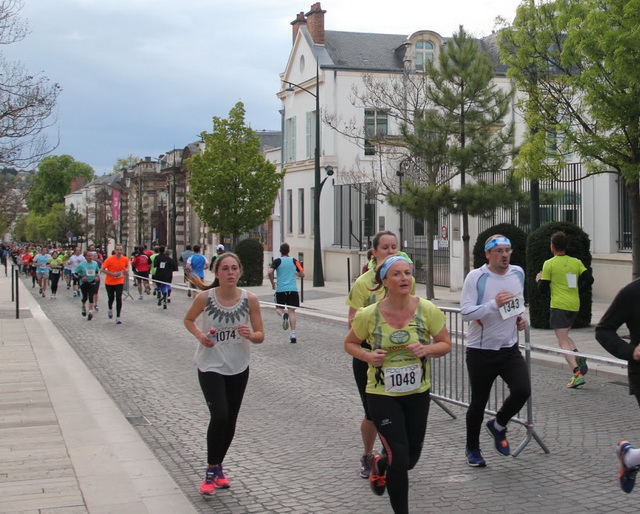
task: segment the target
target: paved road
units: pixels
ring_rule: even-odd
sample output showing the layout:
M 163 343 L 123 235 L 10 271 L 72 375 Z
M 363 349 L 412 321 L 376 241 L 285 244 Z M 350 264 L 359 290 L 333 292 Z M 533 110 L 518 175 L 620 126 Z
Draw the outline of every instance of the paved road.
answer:
M 80 301 L 62 289 L 57 300 L 39 299 L 40 305 L 109 393 L 200 512 L 261 513 L 265 512 L 290 513 L 390 513 L 388 497 L 376 498 L 357 474 L 361 410 L 351 375 L 350 359 L 340 346 L 347 327 L 334 319 L 300 316 L 297 345 L 290 345 L 271 308 L 263 311 L 267 336 L 264 344 L 253 348 L 251 375 L 235 439 L 225 463 L 233 487 L 206 501 L 195 493 L 202 474 L 205 456 L 205 434 L 208 416 L 192 361 L 195 341 L 181 324 L 189 302 L 184 293 L 175 295 L 167 311 L 156 306 L 152 298 L 126 300 L 120 327 L 106 317 L 106 295 L 102 290 L 99 315 L 91 322 L 80 316 Z M 552 452 L 545 455 L 534 441 L 516 458 L 502 458 L 492 451 L 487 435 L 480 436 L 489 465 L 483 469 L 469 469 L 464 460 L 464 411 L 454 408 L 459 417 L 454 420 L 433 404 L 422 459 L 410 476 L 410 501 L 412 512 L 637 512 L 637 496 L 621 493 L 616 478 L 615 445 L 622 436 L 640 442 L 638 405 L 626 393 L 625 380 L 595 375 L 582 390 L 565 390 L 566 370 L 534 364 L 533 379 L 537 431 Z M 514 425 L 509 432 L 513 447 L 525 437 L 524 429 Z

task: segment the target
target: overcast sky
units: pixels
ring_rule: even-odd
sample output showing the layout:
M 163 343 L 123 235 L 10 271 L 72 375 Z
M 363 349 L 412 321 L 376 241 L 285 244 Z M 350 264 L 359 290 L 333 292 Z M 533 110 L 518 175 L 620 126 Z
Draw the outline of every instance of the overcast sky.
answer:
M 292 42 L 291 23 L 299 12 L 308 12 L 314 2 L 285 0 L 23 0 L 25 4 L 20 16 L 29 23 L 30 33 L 25 40 L 1 49 L 8 58 L 21 60 L 31 73 L 41 73 L 62 86 L 58 109 L 58 119 L 52 139 L 61 138 L 55 155 L 67 154 L 92 166 L 98 174 L 110 172 L 117 158 L 129 155 L 154 157 L 198 140 L 201 131 L 212 131 L 212 116 L 225 117 L 236 102 L 244 101 L 247 121 L 253 129 L 280 130 L 279 103 L 276 96 L 279 86 L 279 75 L 285 68 Z M 489 34 L 498 15 L 512 21 L 520 0 L 452 0 L 440 1 L 400 0 L 323 0 L 326 30 L 403 34 L 409 35 L 417 30 L 432 30 L 447 38 L 461 25 L 477 37 Z

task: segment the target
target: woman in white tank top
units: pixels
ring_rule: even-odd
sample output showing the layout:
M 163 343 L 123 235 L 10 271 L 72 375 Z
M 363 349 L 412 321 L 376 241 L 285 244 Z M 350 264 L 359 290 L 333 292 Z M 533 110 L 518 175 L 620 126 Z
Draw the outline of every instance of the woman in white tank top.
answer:
M 264 341 L 264 333 L 259 301 L 256 295 L 236 286 L 242 273 L 242 267 L 238 257 L 232 253 L 225 253 L 217 258 L 214 265 L 215 280 L 211 287 L 197 295 L 184 319 L 185 326 L 198 340 L 195 357 L 200 385 L 211 415 L 207 435 L 208 466 L 199 490 L 201 494 L 209 496 L 214 494 L 216 488 L 229 488 L 230 484 L 223 471 L 222 464 L 234 435 L 236 422 L 249 376 L 249 351 L 250 343 L 258 344 Z M 195 321 L 202 314 L 200 325 Z

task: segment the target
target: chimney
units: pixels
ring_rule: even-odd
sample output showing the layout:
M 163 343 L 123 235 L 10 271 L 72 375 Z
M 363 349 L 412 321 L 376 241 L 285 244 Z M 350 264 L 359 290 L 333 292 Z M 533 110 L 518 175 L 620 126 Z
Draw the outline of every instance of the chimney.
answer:
M 306 25 L 307 21 L 303 12 L 301 12 L 297 15 L 296 19 L 291 24 L 293 28 L 293 42 L 294 44 L 301 25 L 302 24 Z
M 86 181 L 85 177 L 81 176 L 79 176 L 72 179 L 71 184 L 71 192 L 74 192 L 78 190 L 86 185 Z
M 327 12 L 321 9 L 321 2 L 317 2 L 311 6 L 311 10 L 306 15 L 309 32 L 315 44 L 325 44 L 324 14 Z

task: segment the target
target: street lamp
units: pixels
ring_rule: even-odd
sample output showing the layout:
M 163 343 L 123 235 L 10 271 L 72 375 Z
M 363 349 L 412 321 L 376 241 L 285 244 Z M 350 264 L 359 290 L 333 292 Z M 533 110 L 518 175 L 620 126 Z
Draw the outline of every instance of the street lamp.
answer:
M 316 61 L 316 76 L 315 93 L 300 85 L 287 81 L 282 81 L 290 86 L 284 91 L 293 91 L 295 86 L 315 97 L 316 114 L 315 125 L 314 179 L 314 248 L 313 263 L 314 267 L 313 278 L 313 287 L 324 287 L 324 277 L 322 261 L 322 252 L 320 226 L 320 195 L 325 180 L 321 181 L 320 162 L 320 113 L 319 90 L 319 67 Z

